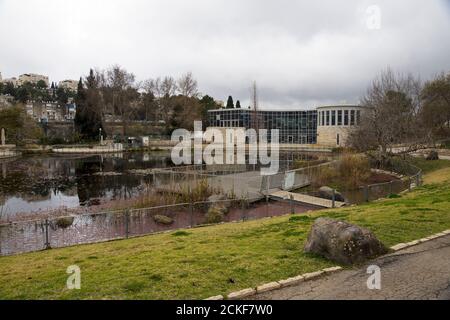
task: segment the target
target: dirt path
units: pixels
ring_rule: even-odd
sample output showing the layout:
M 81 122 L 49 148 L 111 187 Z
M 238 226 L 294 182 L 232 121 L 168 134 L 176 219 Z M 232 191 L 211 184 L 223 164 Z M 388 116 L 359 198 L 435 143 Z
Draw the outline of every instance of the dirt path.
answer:
M 281 289 L 252 297 L 252 299 L 290 299 L 294 300 L 301 299 L 439 299 L 450 300 L 450 235 L 378 258 L 362 267 L 343 271 L 315 280 L 303 282 L 296 286 Z M 381 269 L 381 290 L 368 290 L 366 283 L 370 275 L 366 273 L 368 265 L 378 265 Z

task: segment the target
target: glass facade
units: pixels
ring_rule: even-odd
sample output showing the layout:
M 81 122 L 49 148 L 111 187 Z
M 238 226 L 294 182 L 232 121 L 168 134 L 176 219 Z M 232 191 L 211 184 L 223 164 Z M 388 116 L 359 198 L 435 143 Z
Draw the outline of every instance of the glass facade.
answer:
M 253 128 L 257 127 L 268 130 L 268 141 L 271 141 L 270 132 L 271 129 L 279 129 L 279 135 L 280 143 L 311 144 L 315 144 L 317 140 L 317 110 L 287 111 L 272 111 L 260 110 L 256 113 L 249 109 L 220 109 L 218 110 L 212 110 L 208 111 L 209 117 L 209 125 L 213 127 L 236 127 Z

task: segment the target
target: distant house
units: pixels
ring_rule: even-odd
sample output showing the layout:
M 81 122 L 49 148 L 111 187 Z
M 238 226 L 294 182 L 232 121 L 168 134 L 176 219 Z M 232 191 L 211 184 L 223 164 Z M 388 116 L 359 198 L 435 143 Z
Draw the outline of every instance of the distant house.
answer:
M 74 80 L 62 80 L 64 81 L 60 81 L 58 85 L 59 88 L 63 88 L 69 90 L 73 92 L 77 92 L 78 86 L 78 81 Z
M 75 119 L 76 111 L 76 107 L 75 103 L 70 103 L 63 105 L 57 103 L 51 102 L 42 102 L 28 101 L 26 105 L 26 113 L 37 121 L 47 123 L 45 122 L 62 121 L 72 121 Z

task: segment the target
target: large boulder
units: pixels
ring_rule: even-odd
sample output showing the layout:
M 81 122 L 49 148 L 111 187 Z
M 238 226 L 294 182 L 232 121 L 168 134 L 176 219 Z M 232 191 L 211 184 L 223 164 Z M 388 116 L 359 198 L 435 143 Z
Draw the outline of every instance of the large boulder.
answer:
M 173 219 L 167 216 L 163 215 L 155 215 L 153 218 L 156 223 L 166 225 L 171 225 L 174 221 Z
M 312 227 L 303 251 L 310 253 L 314 253 L 341 264 L 347 265 L 358 264 L 370 259 L 388 252 L 387 248 L 378 240 L 372 232 L 368 230 L 349 223 L 328 218 L 318 218 L 314 223 Z
M 333 189 L 327 186 L 322 186 L 319 190 L 319 197 L 331 200 L 333 199 Z M 345 199 L 342 194 L 336 191 L 334 191 L 335 195 L 335 201 L 345 202 Z
M 426 158 L 426 160 L 439 160 L 439 155 L 437 151 L 433 150 L 429 152 Z
M 231 206 L 231 202 L 227 197 L 227 196 L 219 194 L 216 194 L 209 196 L 207 201 L 209 202 L 209 210 L 220 210 L 224 214 L 228 213 L 229 210 Z

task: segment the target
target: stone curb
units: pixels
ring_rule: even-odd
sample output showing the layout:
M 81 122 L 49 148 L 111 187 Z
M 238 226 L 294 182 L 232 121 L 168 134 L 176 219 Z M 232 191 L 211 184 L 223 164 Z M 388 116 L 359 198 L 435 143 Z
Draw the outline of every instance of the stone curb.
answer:
M 214 296 L 204 299 L 205 300 L 222 300 L 225 298 L 221 295 L 216 295 L 218 296 Z
M 260 293 L 272 291 L 282 288 L 295 285 L 303 281 L 315 279 L 325 274 L 336 272 L 342 270 L 342 267 L 338 266 L 333 266 L 335 267 L 326 268 L 319 271 L 304 274 L 289 278 L 260 285 L 254 289 L 253 288 L 249 288 L 234 292 L 227 295 L 227 299 L 233 300 L 234 299 L 240 299 L 244 298 Z M 212 300 L 212 297 L 205 300 Z
M 290 278 L 263 284 L 255 288 L 249 288 L 227 294 L 226 298 L 231 300 L 235 299 L 235 300 L 244 298 L 260 293 L 272 291 L 282 288 L 295 285 L 301 282 L 315 279 L 323 275 L 333 273 L 342 270 L 342 267 L 338 266 L 333 267 L 325 268 L 321 270 L 296 276 Z M 445 236 L 450 234 L 450 229 L 421 239 L 416 240 L 406 243 L 401 243 L 390 247 L 390 250 L 397 251 L 408 248 L 421 243 Z M 204 300 L 223 300 L 225 296 L 220 295 L 216 296 L 212 296 Z
M 252 288 L 249 288 L 234 292 L 233 292 L 227 295 L 227 298 L 231 300 L 236 299 L 241 299 L 256 294 L 256 289 Z
M 450 234 L 450 229 L 439 233 L 423 238 L 406 243 L 400 243 L 389 248 L 392 249 L 390 250 L 397 251 L 411 247 L 416 245 L 422 243 L 439 238 Z

